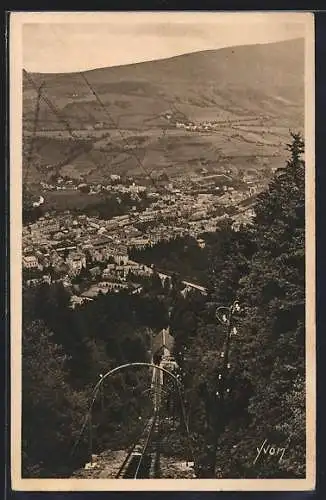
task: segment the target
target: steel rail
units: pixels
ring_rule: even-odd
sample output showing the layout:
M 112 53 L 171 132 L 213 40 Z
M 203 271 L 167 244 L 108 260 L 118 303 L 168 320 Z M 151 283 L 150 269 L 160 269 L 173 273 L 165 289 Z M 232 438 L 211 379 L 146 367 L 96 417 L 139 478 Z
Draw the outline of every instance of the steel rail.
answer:
M 141 455 L 134 475 L 134 479 L 137 479 L 142 464 L 148 448 L 149 447 L 152 434 L 155 429 L 159 414 L 158 413 L 161 400 L 160 383 L 160 372 L 154 367 L 154 402 L 154 414 L 151 422 L 149 428 L 144 444 L 142 448 Z
M 155 370 L 154 374 L 155 384 L 155 391 L 153 405 L 154 403 L 154 412 L 152 417 L 148 420 L 140 437 L 140 438 L 135 441 L 129 451 L 116 477 L 120 478 L 124 471 L 124 478 L 128 472 L 128 468 L 127 463 L 131 464 L 133 462 L 129 462 L 130 458 L 138 446 L 141 446 L 141 450 L 135 472 L 133 474 L 133 479 L 137 479 L 141 469 L 146 454 L 151 442 L 151 438 L 156 427 L 158 416 L 159 400 L 160 394 L 159 371 Z
M 141 465 L 142 465 L 144 457 L 145 457 L 148 447 L 150 443 L 150 439 L 152 435 L 153 430 L 155 427 L 156 421 L 158 417 L 158 415 L 156 411 L 155 414 L 153 418 L 143 447 L 141 453 L 137 467 L 133 478 L 136 480 L 139 473 Z
M 148 425 L 148 421 L 154 417 L 150 417 L 150 418 L 147 422 L 138 436 L 136 440 L 134 440 L 131 446 L 130 446 L 126 456 L 117 474 L 116 473 L 116 478 L 120 478 L 126 466 L 129 461 L 130 457 L 144 434 Z

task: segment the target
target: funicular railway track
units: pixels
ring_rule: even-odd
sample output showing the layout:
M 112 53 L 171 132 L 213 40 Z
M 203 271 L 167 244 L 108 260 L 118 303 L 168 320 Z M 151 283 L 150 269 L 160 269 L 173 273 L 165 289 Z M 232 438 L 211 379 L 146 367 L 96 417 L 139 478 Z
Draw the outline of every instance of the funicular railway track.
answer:
M 146 416 L 138 416 L 139 422 L 132 439 L 130 447 L 117 451 L 107 450 L 97 455 L 90 454 L 92 460 L 85 464 L 84 469 L 76 471 L 75 477 L 99 478 L 134 479 L 167 477 L 167 471 L 171 464 L 167 462 L 164 452 L 164 446 L 166 433 L 174 430 L 174 420 L 171 428 L 171 420 L 166 416 L 171 410 L 168 397 L 169 391 L 176 389 L 179 395 L 182 415 L 180 417 L 184 424 L 187 432 L 188 461 L 193 462 L 193 455 L 182 397 L 178 377 L 174 373 L 176 364 L 173 357 L 167 356 L 160 360 L 159 364 L 138 362 L 118 366 L 104 375 L 95 386 L 93 392 L 93 398 L 80 433 L 74 447 L 76 448 L 85 429 L 89 426 L 89 449 L 92 450 L 92 407 L 104 379 L 121 370 L 136 366 L 147 366 L 152 372 L 150 387 L 143 392 L 150 392 L 151 405 L 143 408 L 146 412 Z M 174 470 L 178 477 L 189 477 L 188 472 L 184 470 L 184 466 L 179 464 Z M 165 388 L 167 376 L 174 381 L 176 385 L 175 389 Z M 140 421 L 145 417 L 142 427 Z
M 153 378 L 153 404 L 154 410 L 152 415 L 147 421 L 140 436 L 134 442 L 130 448 L 125 459 L 115 478 L 137 479 L 153 477 L 156 473 L 158 446 L 160 431 L 160 415 L 161 387 L 159 370 L 154 369 Z
M 150 477 L 149 476 L 152 460 L 152 442 L 155 431 L 157 427 L 158 415 L 153 415 L 147 422 L 139 439 L 135 442 L 134 442 L 127 455 L 116 477 L 117 478 L 133 478 L 133 479 Z

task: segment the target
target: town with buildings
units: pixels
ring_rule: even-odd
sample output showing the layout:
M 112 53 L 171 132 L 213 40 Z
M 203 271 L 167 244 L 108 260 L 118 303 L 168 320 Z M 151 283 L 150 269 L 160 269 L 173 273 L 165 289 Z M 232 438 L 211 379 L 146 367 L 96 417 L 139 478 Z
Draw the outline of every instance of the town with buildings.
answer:
M 106 219 L 67 210 L 60 212 L 52 211 L 46 212 L 35 221 L 25 224 L 23 228 L 23 279 L 25 286 L 32 286 L 44 282 L 61 281 L 64 285 L 72 290 L 72 306 L 83 301 L 92 300 L 101 292 L 114 291 L 131 288 L 134 294 L 141 289 L 142 278 L 151 276 L 154 272 L 153 267 L 144 265 L 131 260 L 130 255 L 133 249 L 140 250 L 163 241 L 168 241 L 177 237 L 190 236 L 196 239 L 199 247 L 205 247 L 204 233 L 215 232 L 223 220 L 231 217 L 233 230 L 237 231 L 242 224 L 249 223 L 254 214 L 249 202 L 261 186 L 249 178 L 242 180 L 242 188 L 238 189 L 232 186 L 231 177 L 226 174 L 206 175 L 186 180 L 182 179 L 168 183 L 161 190 L 130 180 L 126 183 L 118 175 L 112 176 L 111 183 L 105 185 L 79 184 L 69 179 L 59 178 L 55 185 L 42 184 L 43 190 L 38 202 L 34 202 L 34 207 L 46 202 L 47 191 L 82 190 L 91 198 L 92 194 L 105 190 L 113 192 L 118 197 L 126 192 L 136 201 L 126 213 Z M 141 196 L 145 196 L 147 201 L 146 206 L 143 210 L 137 210 L 136 202 Z M 87 268 L 87 286 L 80 286 L 81 277 Z M 160 274 L 162 281 L 169 276 Z

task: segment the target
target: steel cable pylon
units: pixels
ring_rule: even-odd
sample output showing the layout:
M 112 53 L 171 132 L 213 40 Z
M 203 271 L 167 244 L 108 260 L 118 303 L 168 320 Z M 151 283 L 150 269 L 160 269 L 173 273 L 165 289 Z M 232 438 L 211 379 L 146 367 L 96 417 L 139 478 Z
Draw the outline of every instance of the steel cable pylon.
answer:
M 218 374 L 218 379 L 216 395 L 219 402 L 220 420 L 213 423 L 215 424 L 214 432 L 215 436 L 213 446 L 213 454 L 211 468 L 212 466 L 212 472 L 215 477 L 216 460 L 218 440 L 223 428 L 225 421 L 225 399 L 226 393 L 230 393 L 230 389 L 227 385 L 227 374 L 230 367 L 229 359 L 231 342 L 232 335 L 237 335 L 237 329 L 232 323 L 233 314 L 240 311 L 239 301 L 235 301 L 228 307 L 220 306 L 216 311 L 216 319 L 222 324 L 227 327 L 226 336 L 221 354 L 221 358 L 223 359 L 222 367 Z

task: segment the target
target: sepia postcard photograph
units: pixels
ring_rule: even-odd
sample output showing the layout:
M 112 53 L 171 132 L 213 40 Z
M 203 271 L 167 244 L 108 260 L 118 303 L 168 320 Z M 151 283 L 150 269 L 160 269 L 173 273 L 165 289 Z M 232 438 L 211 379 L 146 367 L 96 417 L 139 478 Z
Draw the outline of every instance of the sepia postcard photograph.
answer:
M 314 490 L 315 484 L 315 232 L 314 97 L 314 15 L 306 12 L 178 12 L 16 12 L 10 14 L 9 53 L 10 79 L 10 215 L 11 473 L 12 489 L 24 491 L 124 491 Z

